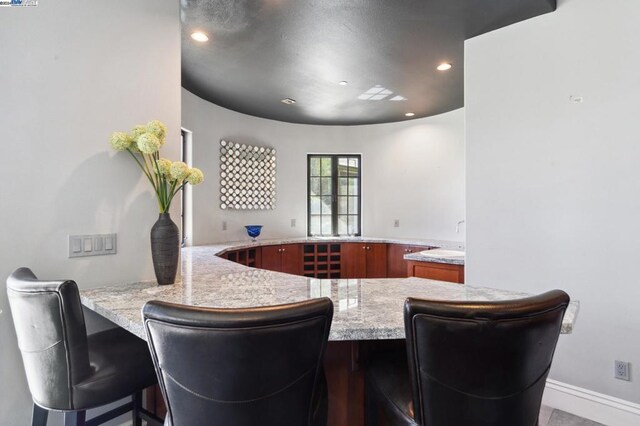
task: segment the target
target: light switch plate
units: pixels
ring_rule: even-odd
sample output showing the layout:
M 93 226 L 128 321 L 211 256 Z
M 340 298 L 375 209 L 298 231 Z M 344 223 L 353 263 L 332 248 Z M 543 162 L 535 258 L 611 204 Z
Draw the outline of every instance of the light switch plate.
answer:
M 117 234 L 94 234 L 90 235 L 69 235 L 69 258 L 108 255 L 117 253 Z

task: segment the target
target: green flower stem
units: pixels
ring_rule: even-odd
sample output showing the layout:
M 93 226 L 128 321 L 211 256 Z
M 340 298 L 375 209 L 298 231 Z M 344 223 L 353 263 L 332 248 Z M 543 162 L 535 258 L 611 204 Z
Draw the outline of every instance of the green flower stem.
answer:
M 130 149 L 127 149 L 130 155 L 131 155 L 138 165 L 150 182 L 154 188 L 154 191 L 156 188 L 155 183 L 145 166 L 144 166 Z M 160 199 L 157 199 L 158 205 L 161 212 L 163 212 L 163 208 Z M 145 160 L 145 164 L 146 166 L 146 162 Z
M 186 185 L 187 181 L 185 180 L 179 187 L 175 189 L 175 190 L 171 196 L 171 199 Z
M 127 149 L 127 150 L 129 153 L 134 159 L 139 166 L 140 168 L 151 183 L 153 186 L 154 184 L 154 183 L 151 177 L 145 168 L 135 155 L 131 150 Z
M 155 178 L 155 173 L 151 172 L 152 167 L 150 167 L 149 162 L 150 160 L 148 159 L 146 154 L 142 154 L 144 160 L 144 164 L 147 172 L 151 177 L 152 175 L 152 183 L 154 187 L 154 188 L 157 192 L 157 190 L 158 185 Z
M 163 175 L 160 172 L 158 164 L 159 158 L 159 153 L 149 154 L 141 153 L 142 161 L 129 149 L 126 149 L 136 162 L 154 188 L 159 209 L 161 213 L 166 213 L 169 209 L 172 201 L 176 194 L 188 183 L 185 178 L 179 186 L 177 180 L 171 182 Z
M 153 161 L 155 168 L 155 172 L 157 176 L 158 182 L 158 188 L 156 191 L 157 196 L 161 201 L 162 208 L 161 209 L 162 212 L 166 212 L 167 208 L 168 208 L 167 204 L 166 195 L 166 183 L 164 178 L 160 172 L 157 161 L 156 155 L 153 155 Z

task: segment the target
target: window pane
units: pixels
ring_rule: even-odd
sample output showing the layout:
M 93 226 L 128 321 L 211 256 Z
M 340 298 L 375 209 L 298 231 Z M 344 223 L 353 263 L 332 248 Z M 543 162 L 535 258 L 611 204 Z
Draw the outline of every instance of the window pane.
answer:
M 312 157 L 310 160 L 310 176 L 319 176 L 320 174 L 320 158 L 316 157 Z
M 322 235 L 332 235 L 332 225 L 331 216 L 322 216 Z
M 332 175 L 331 171 L 331 167 L 332 159 L 329 157 L 323 157 L 321 160 L 321 175 L 324 176 L 330 176 Z
M 320 178 L 310 178 L 310 196 L 319 195 L 321 194 L 320 189 Z
M 349 181 L 349 187 L 348 192 L 349 190 L 349 195 L 358 195 L 359 193 L 359 180 L 356 178 L 350 178 Z
M 347 176 L 348 174 L 348 159 L 347 157 L 343 157 L 338 159 L 338 175 L 341 176 Z
M 359 174 L 359 162 L 358 158 L 351 157 L 350 159 L 349 157 L 349 172 L 350 176 L 358 176 Z
M 345 215 L 339 215 L 338 218 L 338 234 L 341 235 L 347 235 L 348 233 L 348 223 L 347 216 Z
M 358 223 L 359 221 L 359 217 L 357 216 L 349 216 L 348 219 L 348 234 L 351 235 L 358 233 L 359 229 Z
M 321 212 L 321 201 L 320 197 L 312 196 L 310 199 L 311 203 L 310 204 L 310 213 L 313 215 L 320 214 Z
M 338 199 L 338 214 L 348 214 L 348 203 L 347 198 L 349 197 L 343 196 L 339 196 Z
M 320 226 L 320 216 L 318 215 L 312 215 L 310 219 L 310 233 L 313 235 L 320 235 L 321 231 Z
M 356 197 L 348 197 L 348 213 L 351 214 L 358 214 L 358 198 Z
M 347 190 L 348 192 L 348 179 L 346 178 L 339 178 L 338 181 L 338 195 L 348 195 Z
M 322 212 L 320 212 L 324 215 L 331 215 L 331 207 L 332 197 L 328 196 L 330 197 L 322 197 Z
M 322 187 L 321 188 L 321 194 L 324 195 L 331 195 L 332 193 L 332 185 L 331 178 L 326 178 L 322 177 L 321 180 Z

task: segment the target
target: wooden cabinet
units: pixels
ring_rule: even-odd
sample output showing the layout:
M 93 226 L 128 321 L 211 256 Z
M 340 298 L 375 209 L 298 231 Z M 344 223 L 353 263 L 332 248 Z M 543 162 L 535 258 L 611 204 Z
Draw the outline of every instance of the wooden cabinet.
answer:
M 303 267 L 303 275 L 307 277 L 311 277 L 323 279 L 334 278 L 341 278 L 341 245 L 338 243 L 310 243 L 302 245 Z
M 261 261 L 261 250 L 258 246 L 257 248 L 253 248 L 239 249 L 226 252 L 221 257 L 240 264 L 251 267 L 258 268 L 262 268 Z
M 464 265 L 459 265 L 440 263 L 416 261 L 408 261 L 408 276 L 458 283 L 464 283 Z
M 262 251 L 261 268 L 264 269 L 298 275 L 302 275 L 301 265 L 302 263 L 300 247 L 298 244 L 284 244 L 286 245 L 263 246 Z
M 330 243 L 314 242 L 312 243 L 274 245 L 233 250 L 223 253 L 221 257 L 247 266 L 315 278 L 405 278 L 411 276 L 464 284 L 464 266 L 432 262 L 404 261 L 404 255 L 433 248 L 428 246 L 378 243 Z
M 404 278 L 408 277 L 408 263 L 403 257 L 407 254 L 434 248 L 429 246 L 423 246 L 399 244 L 388 244 L 387 257 L 387 278 Z
M 341 278 L 385 278 L 387 275 L 387 244 L 381 243 L 343 243 L 341 246 Z

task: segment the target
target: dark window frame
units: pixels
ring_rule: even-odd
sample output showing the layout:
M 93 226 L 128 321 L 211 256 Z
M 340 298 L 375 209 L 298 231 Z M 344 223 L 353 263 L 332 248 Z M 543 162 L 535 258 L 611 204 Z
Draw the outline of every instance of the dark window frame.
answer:
M 358 172 L 356 176 L 346 176 L 349 178 L 356 177 L 358 183 L 357 206 L 357 218 L 358 216 L 357 228 L 358 232 L 353 234 L 348 234 L 351 236 L 362 236 L 362 154 L 307 154 L 307 236 L 318 236 L 311 233 L 311 162 L 312 158 L 331 158 L 331 228 L 332 230 L 331 235 L 321 234 L 321 236 L 347 236 L 338 234 L 338 190 L 339 184 L 338 165 L 340 158 L 356 158 L 358 162 Z

